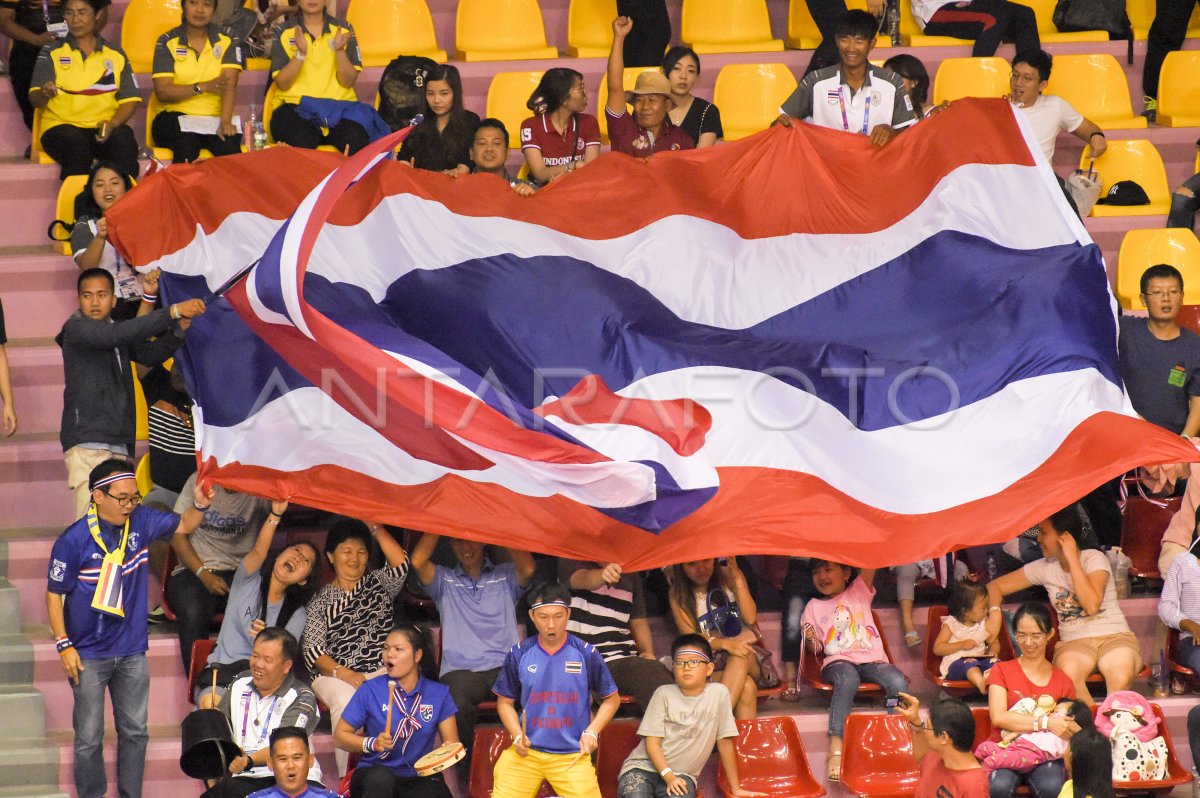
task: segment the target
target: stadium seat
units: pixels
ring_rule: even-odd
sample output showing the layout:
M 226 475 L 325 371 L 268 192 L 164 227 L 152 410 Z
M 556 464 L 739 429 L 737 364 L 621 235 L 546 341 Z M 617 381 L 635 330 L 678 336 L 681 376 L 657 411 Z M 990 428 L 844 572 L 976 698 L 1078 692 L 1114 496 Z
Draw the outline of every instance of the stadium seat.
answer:
M 783 40 L 772 38 L 766 0 L 682 0 L 681 38 L 699 54 L 751 52 L 775 52 L 784 50 Z
M 641 740 L 637 732 L 641 721 L 634 719 L 620 719 L 611 721 L 600 733 L 596 755 L 596 771 L 601 790 L 602 798 L 616 798 L 618 777 L 624 761 Z
M 1107 32 L 1098 30 L 1073 32 L 1059 32 L 1053 21 L 1053 15 L 1057 0 L 1012 0 L 1033 8 L 1036 18 L 1039 37 L 1043 45 L 1050 43 L 1081 42 L 1109 42 L 1109 36 Z
M 158 39 L 165 32 L 180 25 L 181 17 L 181 0 L 130 0 L 125 9 L 121 24 L 121 45 L 134 72 L 138 74 L 151 74 L 154 49 Z
M 509 132 L 510 148 L 517 149 L 521 148 L 520 131 L 522 122 L 533 115 L 527 107 L 528 100 L 540 82 L 543 72 L 538 71 L 526 72 L 501 72 L 494 75 L 488 89 L 486 101 L 486 116 L 500 119 Z
M 1156 0 L 1126 0 L 1126 7 L 1134 32 L 1134 38 L 1138 40 L 1146 40 L 1156 12 Z M 1194 8 L 1187 27 L 1186 38 L 1200 38 L 1200 8 Z
M 135 478 L 140 496 L 144 499 L 154 487 L 152 477 L 151 479 L 149 453 L 145 453 L 139 460 L 135 472 Z
M 1170 206 L 1170 190 L 1162 157 L 1150 141 L 1142 139 L 1108 141 L 1107 151 L 1094 162 L 1102 182 L 1101 197 L 1105 196 L 1114 183 L 1124 180 L 1133 180 L 1144 189 L 1150 201 L 1149 205 L 1133 206 L 1112 206 L 1098 204 L 1094 206 L 1090 215 L 1096 217 L 1166 215 Z M 1090 159 L 1090 148 L 1085 148 L 1081 156 L 1080 167 L 1087 169 Z
M 810 685 L 815 689 L 823 691 L 832 691 L 833 686 L 821 679 L 821 670 L 816 657 L 809 653 L 807 646 L 801 646 L 801 663 L 800 676 L 802 680 Z M 872 615 L 874 626 L 880 637 L 884 652 L 889 662 L 897 661 L 892 655 L 883 631 L 884 627 L 877 612 L 873 610 Z M 857 692 L 859 695 L 868 694 L 882 694 L 882 687 L 873 683 L 864 683 L 859 685 Z
M 1177 321 L 1180 326 L 1200 335 L 1200 305 L 1184 305 L 1180 311 Z
M 973 46 L 972 40 L 946 36 L 925 35 L 920 22 L 912 11 L 911 0 L 900 0 L 900 11 L 901 33 L 903 41 L 914 47 L 927 46 Z
M 1140 297 L 1140 279 L 1146 268 L 1152 265 L 1163 263 L 1174 266 L 1183 273 L 1185 285 L 1184 306 L 1200 305 L 1200 242 L 1192 231 L 1183 228 L 1134 229 L 1126 233 L 1119 250 L 1116 274 L 1116 293 L 1122 307 L 1131 310 L 1144 310 Z
M 980 744 L 991 737 L 992 727 L 988 707 L 984 706 L 972 707 L 972 713 L 975 724 L 975 736 L 972 745 L 972 750 L 976 749 Z
M 346 20 L 354 28 L 364 67 L 385 66 L 399 54 L 427 57 L 438 62 L 445 62 L 448 54 L 438 47 L 431 14 L 426 0 L 351 0 L 346 13 Z
M 40 164 L 51 164 L 55 163 L 52 157 L 45 152 L 41 146 L 43 108 L 34 108 L 31 137 L 30 159 L 33 163 Z
M 503 727 L 495 726 L 476 726 L 475 736 L 470 767 L 468 792 L 471 798 L 491 798 L 494 781 L 493 775 L 495 764 L 502 752 L 512 745 L 511 737 Z M 549 798 L 553 795 L 548 783 L 544 782 L 535 798 Z
M 784 40 L 787 48 L 813 50 L 822 42 L 822 37 L 805 0 L 790 0 L 789 9 L 788 26 Z M 876 37 L 875 48 L 890 47 L 892 42 L 888 36 L 881 34 Z M 866 0 L 847 0 L 847 9 L 867 9 Z
M 1172 674 L 1176 675 L 1186 682 L 1194 685 L 1197 679 L 1197 675 L 1194 670 L 1181 664 L 1177 656 L 1177 648 L 1180 642 L 1180 636 L 1178 630 L 1171 629 L 1169 633 L 1166 654 L 1168 667 Z
M 1168 54 L 1160 71 L 1156 124 L 1167 127 L 1191 127 L 1200 126 L 1200 51 L 1176 51 Z
M 87 184 L 87 175 L 73 175 L 67 177 L 60 186 L 56 203 L 55 219 L 63 221 L 69 226 L 73 225 L 75 218 L 75 201 L 77 197 Z M 55 246 L 56 250 L 65 255 L 71 255 L 71 249 L 69 240 L 59 241 Z M 58 235 L 66 235 L 65 231 L 58 230 Z
M 616 0 L 571 0 L 568 12 L 568 53 L 574 58 L 607 58 L 613 38 L 611 23 L 617 15 Z
M 1010 91 L 1011 66 L 1005 59 L 993 56 L 982 57 L 946 58 L 940 64 L 933 80 L 933 104 L 939 104 L 947 100 L 952 101 L 966 97 L 1000 98 Z
M 601 139 L 604 144 L 609 144 L 607 129 L 607 117 L 605 112 L 608 96 L 607 79 L 602 74 L 597 96 L 596 114 L 601 134 Z M 644 71 L 657 72 L 655 67 L 626 67 L 623 74 L 623 84 L 626 90 L 632 90 L 636 83 L 637 76 Z M 627 113 L 632 111 L 627 105 Z M 722 118 L 724 123 L 724 113 L 722 109 Z
M 206 665 L 207 660 L 216 647 L 216 640 L 208 638 L 203 638 L 194 641 L 191 653 L 189 673 L 185 687 L 187 703 L 194 703 L 193 698 L 197 682 Z
M 720 109 L 726 141 L 737 140 L 766 129 L 778 118 L 780 106 L 797 87 L 797 82 L 790 69 L 783 63 L 767 64 L 732 64 L 722 67 L 715 82 L 713 101 Z
M 1194 777 L 1180 762 L 1174 746 L 1166 719 L 1159 704 L 1151 702 L 1151 706 L 1158 721 L 1158 728 L 1167 748 L 1167 775 L 1165 779 L 1156 781 L 1134 781 L 1130 782 L 1114 781 L 1113 785 L 1115 792 L 1129 794 L 1166 796 L 1176 788 L 1191 782 Z
M 547 45 L 542 14 L 537 0 L 460 0 L 457 7 L 456 26 L 456 44 L 459 60 L 471 62 L 488 61 L 552 59 L 559 57 L 557 49 Z
M 1182 502 L 1182 498 L 1151 499 L 1138 496 L 1129 496 L 1122 513 L 1121 548 L 1131 561 L 1130 576 L 1149 579 L 1160 579 L 1158 560 L 1163 534 Z
M 1120 63 L 1110 54 L 1058 55 L 1054 58 L 1053 68 L 1046 92 L 1060 96 L 1071 104 L 1081 114 L 1104 130 L 1147 128 L 1147 119 L 1133 113 L 1127 78 Z
M 913 757 L 911 733 L 903 716 L 872 713 L 852 713 L 846 718 L 841 777 L 843 785 L 851 794 L 875 798 L 911 796 L 915 789 L 919 775 L 917 764 Z
M 930 681 L 948 692 L 956 694 L 978 695 L 978 690 L 967 680 L 951 680 L 943 678 L 940 671 L 942 657 L 934 653 L 933 646 L 940 632 L 948 609 L 944 604 L 929 607 L 928 614 L 928 631 L 924 645 L 925 649 L 924 668 Z M 1001 630 L 1000 641 L 999 659 L 1006 660 L 1016 658 L 1008 633 L 1007 626 Z
M 791 716 L 770 716 L 737 721 L 739 735 L 735 744 L 739 780 L 741 788 L 778 798 L 817 798 L 827 791 L 815 780 L 811 771 L 798 728 Z M 717 788 L 722 796 L 732 798 L 733 793 L 723 767 L 718 767 Z
M 134 387 L 135 405 L 135 441 L 148 441 L 148 410 L 143 388 L 137 374 L 136 363 L 132 371 L 132 378 Z

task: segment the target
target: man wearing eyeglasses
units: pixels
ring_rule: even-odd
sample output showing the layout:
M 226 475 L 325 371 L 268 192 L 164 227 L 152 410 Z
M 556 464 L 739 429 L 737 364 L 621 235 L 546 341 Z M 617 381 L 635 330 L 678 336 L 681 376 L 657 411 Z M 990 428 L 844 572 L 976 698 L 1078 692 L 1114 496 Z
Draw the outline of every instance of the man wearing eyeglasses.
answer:
M 1143 273 L 1140 283 L 1140 297 L 1149 318 L 1121 317 L 1118 357 L 1119 368 L 1133 407 L 1144 419 L 1190 439 L 1200 433 L 1200 336 L 1180 327 L 1177 320 L 1183 304 L 1184 278 L 1175 267 L 1161 263 L 1150 267 Z
M 194 505 L 181 515 L 142 507 L 131 462 L 114 458 L 98 464 L 87 477 L 91 500 L 82 518 L 67 527 L 53 545 L 48 571 L 47 610 L 60 661 L 73 689 L 74 779 L 78 798 L 104 798 L 108 789 L 102 750 L 106 690 L 111 696 L 118 740 L 117 772 L 119 793 L 123 798 L 140 798 L 148 737 L 147 718 L 150 673 L 145 653 L 148 647 L 147 625 L 145 617 L 149 543 L 193 530 L 202 520 L 208 496 L 198 487 L 193 496 Z

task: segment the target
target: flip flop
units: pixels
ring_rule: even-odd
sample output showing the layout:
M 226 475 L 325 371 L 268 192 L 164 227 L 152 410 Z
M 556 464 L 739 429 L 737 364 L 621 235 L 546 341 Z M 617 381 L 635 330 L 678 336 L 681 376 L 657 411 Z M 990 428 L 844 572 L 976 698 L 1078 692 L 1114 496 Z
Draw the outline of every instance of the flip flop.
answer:
M 904 634 L 904 641 L 907 647 L 912 648 L 919 646 L 922 642 L 918 632 L 914 630 Z
M 799 702 L 801 699 L 801 693 L 798 687 L 793 685 L 786 688 L 779 696 L 779 701 L 790 702 Z
M 831 782 L 840 782 L 842 753 L 831 753 L 827 754 L 827 780 Z

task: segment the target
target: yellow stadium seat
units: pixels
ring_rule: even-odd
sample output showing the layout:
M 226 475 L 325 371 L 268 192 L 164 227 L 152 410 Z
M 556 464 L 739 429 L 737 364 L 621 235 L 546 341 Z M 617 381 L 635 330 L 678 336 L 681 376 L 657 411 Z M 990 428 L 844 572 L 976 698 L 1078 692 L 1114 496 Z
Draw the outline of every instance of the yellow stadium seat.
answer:
M 1142 129 L 1147 127 L 1147 119 L 1133 113 L 1127 78 L 1120 63 L 1110 54 L 1058 55 L 1054 57 L 1053 68 L 1046 92 L 1057 95 L 1066 100 L 1085 117 L 1094 122 L 1103 130 L 1122 129 Z
M 456 43 L 459 60 L 467 61 L 529 60 L 558 58 L 558 50 L 547 45 L 543 20 L 537 0 L 459 0 L 456 19 Z
M 354 28 L 363 65 L 369 67 L 386 65 L 399 54 L 427 57 L 438 62 L 445 62 L 448 53 L 438 47 L 431 14 L 425 0 L 351 0 L 346 15 L 347 22 Z
M 797 86 L 797 81 L 788 67 L 781 63 L 762 64 L 733 64 L 722 67 L 716 80 L 713 101 L 720 109 L 726 141 L 737 140 L 766 129 L 779 115 L 780 106 Z
M 65 222 L 68 226 L 73 225 L 75 218 L 75 200 L 87 184 L 87 175 L 70 175 L 62 182 L 57 197 L 55 219 Z M 71 255 L 70 242 L 68 240 L 59 242 L 54 247 L 62 254 Z M 57 232 L 61 234 L 66 234 L 62 231 Z
M 144 499 L 154 487 L 153 481 L 151 477 L 149 454 L 145 453 L 139 460 L 136 468 L 135 475 L 138 491 L 142 498 Z
M 42 108 L 34 108 L 33 123 L 31 137 L 31 147 L 30 158 L 32 162 L 39 164 L 52 164 L 56 162 L 42 149 L 40 141 L 42 136 Z
M 1104 31 L 1059 32 L 1053 22 L 1053 15 L 1057 0 L 1012 0 L 1033 8 L 1036 17 L 1039 36 L 1042 43 L 1082 42 L 1109 42 L 1109 35 Z
M 250 57 L 245 59 L 245 71 L 269 71 L 271 62 L 269 58 L 262 58 Z
M 571 0 L 568 12 L 568 52 L 574 58 L 606 58 L 610 50 L 613 37 L 611 24 L 617 13 L 616 0 Z
M 597 94 L 598 100 L 596 111 L 602 142 L 606 144 L 610 144 L 607 131 L 607 117 L 605 112 L 608 96 L 608 92 L 606 75 L 601 75 L 599 90 Z M 623 84 L 626 91 L 632 90 L 635 86 L 638 75 L 643 72 L 657 72 L 655 67 L 626 67 L 623 74 Z M 627 104 L 627 110 L 632 111 Z
M 1200 51 L 1176 51 L 1168 54 L 1163 64 L 1159 80 L 1157 124 L 1168 127 L 1189 127 L 1200 126 Z
M 135 363 L 132 370 L 135 404 L 135 440 L 140 441 L 148 441 L 148 409 L 143 389 L 137 373 L 137 367 Z
M 788 26 L 785 38 L 786 47 L 793 49 L 815 49 L 821 42 L 822 36 L 809 10 L 806 0 L 790 0 Z M 866 0 L 847 0 L 847 8 L 867 10 Z M 891 47 L 890 37 L 880 34 L 876 39 L 875 48 Z
M 697 53 L 773 52 L 784 50 L 783 40 L 772 38 L 766 0 L 683 0 L 681 27 L 683 41 L 689 43 Z
M 180 0 L 130 0 L 125 10 L 121 25 L 121 44 L 135 73 L 143 74 L 151 73 L 154 48 L 159 37 L 167 31 L 180 25 L 182 18 Z
M 1009 93 L 1011 68 L 1008 62 L 1003 58 L 992 56 L 988 57 L 947 58 L 941 62 L 934 77 L 933 88 L 933 104 L 969 97 L 999 98 Z
M 486 116 L 501 119 L 509 133 L 510 149 L 520 149 L 520 130 L 522 122 L 533 115 L 527 107 L 528 100 L 540 82 L 543 72 L 539 71 L 503 72 L 495 74 L 489 87 L 486 100 Z
M 1143 40 L 1147 38 L 1149 29 L 1152 24 L 1156 11 L 1156 0 L 1126 0 L 1126 7 L 1133 28 L 1135 39 Z M 1200 38 L 1200 8 L 1194 8 L 1188 24 L 1186 38 Z
M 1123 206 L 1095 205 L 1091 213 L 1092 217 L 1166 215 L 1170 206 L 1170 190 L 1162 157 L 1149 140 L 1116 140 L 1108 142 L 1106 152 L 1094 162 L 1102 183 L 1101 197 L 1105 196 L 1114 183 L 1124 180 L 1133 180 L 1144 189 L 1150 201 L 1150 205 L 1134 206 Z M 1087 168 L 1090 160 L 1090 148 L 1085 148 L 1081 157 L 1080 168 Z
M 1200 242 L 1192 231 L 1184 228 L 1162 228 L 1158 229 L 1137 229 L 1127 232 L 1120 247 L 1116 272 L 1116 294 L 1122 306 L 1127 309 L 1143 309 L 1140 297 L 1140 279 L 1146 268 L 1158 264 L 1169 264 L 1180 270 L 1184 277 L 1185 292 L 1184 305 L 1200 305 Z

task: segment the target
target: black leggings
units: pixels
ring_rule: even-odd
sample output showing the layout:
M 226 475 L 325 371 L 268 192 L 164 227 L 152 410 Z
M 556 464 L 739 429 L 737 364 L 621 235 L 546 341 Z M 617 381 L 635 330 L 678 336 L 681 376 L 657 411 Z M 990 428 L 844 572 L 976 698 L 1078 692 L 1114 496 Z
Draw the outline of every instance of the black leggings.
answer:
M 328 135 L 323 135 L 321 126 L 298 115 L 298 105 L 286 103 L 277 107 L 272 114 L 270 122 L 271 135 L 275 141 L 302 148 L 313 149 L 322 144 L 331 145 L 340 152 L 356 153 L 369 143 L 369 135 L 361 125 L 351 121 L 343 120 L 329 130 Z
M 33 71 L 40 48 L 21 41 L 12 41 L 9 57 L 9 73 L 11 77 L 12 89 L 17 103 L 21 111 L 23 121 L 26 127 L 32 130 L 33 108 L 29 95 Z
M 961 8 L 956 2 L 944 5 L 935 12 L 923 32 L 928 35 L 948 36 L 975 40 L 972 56 L 977 57 L 994 55 L 1002 41 L 1013 42 L 1017 53 L 1041 49 L 1035 13 L 1031 7 L 1002 0 L 973 0 Z
M 85 175 L 89 173 L 95 160 L 111 161 L 128 174 L 135 177 L 139 174 L 138 146 L 132 130 L 127 124 L 115 128 L 104 142 L 96 141 L 96 128 L 82 128 L 62 123 L 46 131 L 41 137 L 41 146 L 60 166 L 60 180 L 72 175 Z
M 633 29 L 624 41 L 623 54 L 625 67 L 659 67 L 662 63 L 665 51 L 671 40 L 671 26 L 665 0 L 617 0 L 617 15 L 630 17 L 633 23 Z
M 156 116 L 151 125 L 152 133 L 157 146 L 171 149 L 173 162 L 192 162 L 198 159 L 202 149 L 208 149 L 215 157 L 240 153 L 241 137 L 236 135 L 228 137 L 181 132 L 179 122 L 182 113 L 171 111 L 163 111 Z
M 839 57 L 834 30 L 840 16 L 847 11 L 846 0 L 806 0 L 809 11 L 822 36 L 822 40 L 815 50 L 805 71 L 805 75 L 813 71 L 839 63 Z
M 1157 98 L 1160 73 L 1162 64 L 1167 54 L 1180 49 L 1184 41 L 1189 18 L 1198 0 L 1156 0 L 1156 14 L 1148 33 L 1147 52 L 1143 68 L 1143 91 L 1146 96 Z

